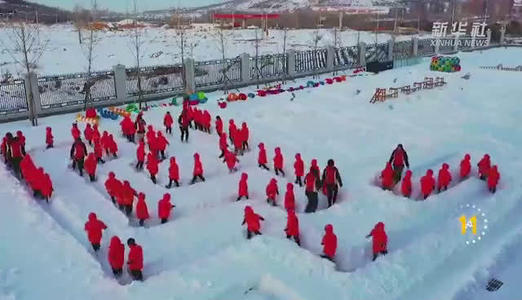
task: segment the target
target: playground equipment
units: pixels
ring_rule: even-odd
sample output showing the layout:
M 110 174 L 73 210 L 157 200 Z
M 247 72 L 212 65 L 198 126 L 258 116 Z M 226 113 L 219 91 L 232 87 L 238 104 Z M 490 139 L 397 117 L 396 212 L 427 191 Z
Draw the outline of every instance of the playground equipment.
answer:
M 403 93 L 407 95 L 418 91 L 424 89 L 432 89 L 435 87 L 441 87 L 447 84 L 443 77 L 436 77 L 435 80 L 431 77 L 425 77 L 424 81 L 418 82 L 414 82 L 412 87 L 409 85 L 393 88 L 389 88 L 388 91 L 384 88 L 377 88 L 369 103 L 383 102 L 390 98 L 398 98 L 399 92 Z
M 130 118 L 131 113 L 127 111 L 127 110 L 123 108 L 113 107 L 109 107 L 108 110 L 120 116 L 125 117 L 129 116 Z
M 80 113 L 78 113 L 76 117 L 76 120 L 77 122 L 88 123 L 92 125 L 98 125 L 99 123 L 99 117 L 91 118 L 87 118 L 89 117 L 84 116 Z
M 434 71 L 445 72 L 461 72 L 460 59 L 456 57 L 434 56 L 436 57 L 432 57 L 431 63 L 430 66 L 430 70 Z
M 117 120 L 119 117 L 119 115 L 113 112 L 108 110 L 108 109 L 103 108 L 99 108 L 98 111 L 101 117 L 105 119 Z

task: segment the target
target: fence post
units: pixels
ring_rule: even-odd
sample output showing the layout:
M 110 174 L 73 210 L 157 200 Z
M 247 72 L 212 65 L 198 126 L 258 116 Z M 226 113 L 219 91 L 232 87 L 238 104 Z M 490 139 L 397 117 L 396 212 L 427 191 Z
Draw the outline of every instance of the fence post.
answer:
M 437 37 L 435 41 L 436 41 L 435 44 L 435 55 L 439 55 L 440 49 L 440 45 L 441 41 L 439 37 Z
M 485 46 L 489 46 L 491 42 L 492 34 L 492 33 L 491 29 L 488 29 L 486 33 L 487 37 L 487 45 Z
M 296 73 L 296 54 L 295 50 L 291 50 L 287 51 L 287 72 L 288 78 L 294 78 Z
M 126 69 L 125 65 L 119 64 L 114 66 L 113 65 L 114 79 L 114 86 L 116 94 L 116 102 L 119 103 L 125 103 L 127 98 L 126 82 L 127 80 Z
M 500 44 L 503 45 L 504 45 L 505 41 L 506 25 L 502 25 L 502 26 L 500 30 Z
M 454 42 L 454 46 L 453 50 L 456 52 L 458 52 L 459 40 L 459 36 L 457 33 L 455 36 Z
M 395 37 L 391 36 L 393 37 L 388 41 L 388 61 L 393 61 L 394 57 L 394 49 Z
M 416 57 L 418 56 L 418 52 L 419 40 L 417 36 L 416 36 L 412 38 L 413 50 L 413 56 Z
M 31 72 L 25 76 L 25 80 L 26 98 L 30 97 L 30 93 L 32 96 L 33 104 L 28 101 L 28 111 L 30 115 L 32 111 L 36 120 L 42 113 L 42 108 L 40 95 L 38 85 L 38 79 L 36 73 Z M 32 104 L 32 107 L 29 106 Z
M 327 70 L 330 71 L 334 71 L 334 63 L 335 51 L 336 51 L 334 47 L 330 46 L 328 46 L 327 49 Z
M 359 46 L 359 63 L 361 67 L 366 67 L 366 43 L 362 42 L 360 42 L 358 46 Z
M 471 45 L 471 49 L 477 48 L 476 47 L 476 36 L 474 36 L 476 35 L 472 36 Z
M 195 75 L 194 60 L 191 58 L 187 58 L 184 63 L 185 81 L 185 91 L 187 94 L 191 94 L 195 92 L 196 88 L 195 81 Z
M 250 82 L 250 58 L 249 54 L 245 53 L 244 53 L 240 55 L 241 63 L 241 82 L 246 85 L 247 84 Z

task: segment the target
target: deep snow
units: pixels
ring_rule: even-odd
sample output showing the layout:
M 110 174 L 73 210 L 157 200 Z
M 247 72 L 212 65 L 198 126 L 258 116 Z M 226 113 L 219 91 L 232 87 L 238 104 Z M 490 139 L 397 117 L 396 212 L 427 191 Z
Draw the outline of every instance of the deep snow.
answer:
M 280 146 L 285 157 L 287 179 L 277 178 L 283 195 L 287 180 L 292 180 L 294 154 L 300 151 L 306 164 L 315 157 L 323 168 L 327 159 L 334 158 L 345 183 L 338 204 L 325 211 L 325 197 L 320 198 L 321 210 L 314 214 L 302 214 L 306 202 L 303 189 L 295 188 L 301 231 L 302 249 L 283 238 L 286 214 L 281 207 L 266 206 L 264 188 L 274 173 L 259 170 L 256 164 L 257 150 L 240 157 L 240 171 L 231 175 L 218 160 L 217 136 L 191 132 L 190 144 L 181 144 L 176 129 L 168 151 L 180 164 L 183 187 L 170 190 L 176 207 L 169 223 L 160 225 L 156 216 L 157 202 L 166 191 L 167 161 L 160 165 L 160 184 L 154 186 L 144 173 L 136 173 L 132 168 L 135 158 L 135 146 L 118 137 L 120 157 L 98 168 L 98 182 L 91 184 L 68 169 L 68 153 L 71 141 L 70 128 L 74 114 L 41 118 L 39 127 L 31 128 L 27 121 L 0 125 L 0 133 L 22 129 L 28 138 L 27 147 L 38 165 L 43 166 L 54 181 L 55 193 L 49 206 L 35 202 L 25 187 L 19 184 L 0 166 L 1 189 L 0 232 L 3 242 L 0 251 L 0 296 L 9 299 L 80 299 L 103 298 L 126 299 L 158 298 L 167 299 L 420 299 L 507 299 L 512 299 L 520 273 L 517 251 L 520 240 L 522 187 L 520 183 L 522 132 L 519 122 L 522 111 L 518 98 L 520 77 L 518 73 L 478 69 L 482 65 L 518 65 L 522 53 L 521 49 L 495 49 L 487 51 L 460 54 L 464 72 L 451 74 L 429 72 L 427 58 L 419 65 L 363 77 L 349 78 L 347 82 L 298 92 L 293 102 L 287 94 L 229 104 L 228 109 L 220 110 L 214 102 L 223 92 L 211 93 L 205 108 L 227 120 L 233 116 L 237 124 L 247 121 L 251 132 L 251 147 L 255 149 L 258 142 L 265 142 L 270 160 L 275 146 Z M 374 185 L 374 176 L 381 170 L 397 143 L 402 143 L 408 152 L 417 190 L 420 177 L 431 167 L 436 173 L 443 162 L 449 163 L 454 174 L 464 153 L 472 154 L 473 177 L 421 202 L 399 197 Z M 111 277 L 104 250 L 95 259 L 82 227 L 92 210 L 110 227 L 104 234 L 101 248 L 106 249 L 111 235 L 116 234 L 123 239 L 133 236 L 144 248 L 146 281 L 129 284 L 128 276 L 120 284 Z M 149 228 L 138 228 L 113 206 L 103 188 L 108 171 L 115 171 L 119 178 L 128 179 L 137 190 L 145 192 L 152 219 Z M 444 76 L 449 85 L 377 104 L 368 104 L 375 88 L 399 86 L 421 80 L 426 76 Z M 471 211 L 460 207 L 467 204 L 476 205 L 486 212 L 490 227 L 484 239 L 475 245 L 467 245 L 460 231 L 459 216 Z M 484 153 L 489 153 L 501 172 L 499 190 L 493 195 L 488 192 L 485 183 L 476 178 L 476 164 Z M 371 244 L 364 237 L 378 220 L 385 222 L 389 239 L 389 254 L 371 263 Z M 241 223 L 246 203 L 267 219 L 262 224 L 263 236 L 246 241 Z M 338 237 L 337 266 L 319 257 L 324 224 L 332 223 Z M 188 186 L 195 150 L 201 154 L 207 182 Z M 241 171 L 249 174 L 250 201 L 234 202 Z M 157 108 L 145 113 L 145 119 L 160 128 L 166 108 Z M 482 290 L 491 275 L 506 282 L 499 292 L 492 294 Z M 53 126 L 56 149 L 44 150 L 45 126 Z M 118 135 L 119 122 L 102 120 L 101 127 Z M 460 77 L 468 72 L 472 75 L 468 81 Z M 170 111 L 177 115 L 179 108 L 171 107 Z

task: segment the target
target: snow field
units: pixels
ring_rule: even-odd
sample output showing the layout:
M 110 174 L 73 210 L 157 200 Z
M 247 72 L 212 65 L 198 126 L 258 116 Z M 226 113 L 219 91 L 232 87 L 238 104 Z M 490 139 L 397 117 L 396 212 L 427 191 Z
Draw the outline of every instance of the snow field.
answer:
M 1 124 L 1 132 L 23 130 L 36 164 L 43 166 L 53 179 L 55 192 L 49 209 L 41 209 L 24 189 L 0 167 L 0 175 L 9 188 L 0 190 L 10 200 L 3 202 L 1 226 L 12 230 L 4 233 L 13 243 L 4 257 L 0 256 L 0 270 L 9 270 L 0 278 L 1 296 L 30 299 L 39 293 L 73 299 L 95 297 L 105 292 L 117 299 L 152 297 L 172 299 L 377 299 L 441 299 L 465 299 L 463 294 L 480 295 L 478 282 L 487 277 L 485 269 L 504 260 L 519 239 L 520 187 L 518 173 L 522 166 L 519 153 L 522 133 L 518 123 L 522 110 L 517 100 L 517 74 L 477 69 L 482 64 L 513 63 L 521 54 L 519 49 L 496 49 L 477 53 L 461 53 L 464 73 L 448 74 L 427 71 L 428 63 L 381 73 L 375 76 L 350 78 L 347 83 L 296 92 L 296 99 L 290 103 L 288 93 L 231 104 L 223 111 L 213 103 L 223 92 L 212 93 L 207 106 L 214 118 L 218 113 L 227 125 L 232 116 L 238 125 L 246 120 L 251 132 L 251 152 L 240 158 L 240 170 L 232 175 L 217 159 L 219 153 L 217 136 L 191 131 L 190 144 L 181 144 L 176 128 L 168 150 L 169 155 L 176 155 L 184 186 L 170 190 L 175 206 L 170 222 L 160 226 L 156 216 L 157 202 L 166 191 L 168 160 L 160 165 L 160 184 L 154 186 L 146 174 L 133 172 L 136 147 L 119 137 L 119 122 L 103 120 L 100 127 L 114 134 L 120 150 L 119 157 L 97 168 L 98 181 L 92 185 L 67 168 L 72 114 L 41 119 L 41 126 L 31 129 L 26 122 Z M 287 178 L 278 178 L 281 204 L 288 179 L 292 181 L 294 154 L 300 152 L 307 168 L 311 158 L 317 158 L 322 169 L 329 158 L 334 158 L 345 185 L 335 206 L 325 211 L 325 198 L 320 196 L 321 210 L 314 214 L 299 214 L 302 248 L 283 238 L 286 215 L 282 208 L 266 205 L 264 188 L 274 174 L 256 168 L 257 143 L 263 141 L 270 161 L 274 148 L 279 145 L 284 153 Z M 417 190 L 420 178 L 429 167 L 436 173 L 443 162 L 449 162 L 455 180 L 460 160 L 466 152 L 472 155 L 473 177 L 458 184 L 454 181 L 448 191 L 430 196 L 426 201 L 411 201 L 375 186 L 373 176 L 383 168 L 393 148 L 401 142 L 409 154 L 414 186 Z M 82 227 L 91 210 L 109 226 L 102 239 L 102 249 L 106 249 L 110 236 L 117 234 L 124 240 L 131 236 L 144 247 L 145 281 L 122 286 L 112 279 L 104 253 L 100 253 L 101 268 L 95 259 Z M 128 179 L 136 190 L 145 192 L 152 224 L 150 228 L 137 228 L 112 205 L 102 186 L 109 171 L 114 171 L 119 179 Z M 470 210 L 461 211 L 460 205 L 474 204 L 487 212 L 490 228 L 484 240 L 473 246 L 466 246 L 457 217 Z M 423 91 L 379 104 L 367 103 L 376 88 L 399 86 L 421 80 L 426 76 L 444 76 L 448 86 Z M 475 178 L 476 164 L 484 153 L 489 153 L 502 175 L 497 194 L 490 195 L 484 182 Z M 389 254 L 370 263 L 371 243 L 364 238 L 378 221 L 385 222 L 389 240 Z M 337 267 L 319 257 L 324 224 L 332 223 L 338 238 Z M 246 203 L 267 220 L 262 223 L 263 236 L 246 241 L 241 223 Z M 207 182 L 189 186 L 194 151 L 200 152 Z M 156 108 L 145 113 L 145 119 L 160 129 L 166 109 L 177 116 L 179 108 Z M 240 172 L 248 172 L 250 200 L 235 202 Z M 43 151 L 45 126 L 53 126 L 56 149 Z M 303 189 L 295 187 L 298 212 L 303 211 L 306 201 Z M 33 278 L 35 268 L 48 270 L 58 275 L 51 280 L 44 276 Z M 23 248 L 29 257 L 34 257 L 30 264 L 19 257 L 16 245 Z M 31 252 L 24 241 L 44 246 L 45 251 Z M 73 291 L 50 289 L 61 283 L 76 287 Z M 472 73 L 470 81 L 459 78 L 466 72 Z M 495 273 L 504 267 L 500 262 Z

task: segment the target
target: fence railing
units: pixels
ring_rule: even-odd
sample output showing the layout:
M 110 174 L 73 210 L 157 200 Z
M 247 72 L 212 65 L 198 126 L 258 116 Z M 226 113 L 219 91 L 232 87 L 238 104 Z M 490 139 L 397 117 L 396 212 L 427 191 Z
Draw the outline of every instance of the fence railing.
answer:
M 33 74 L 26 79 L 0 83 L 0 122 L 15 119 L 28 118 L 27 92 L 32 91 L 34 102 L 34 110 L 37 115 L 46 115 L 64 112 L 82 110 L 86 97 L 91 105 L 98 106 L 117 105 L 125 103 L 135 102 L 139 99 L 146 101 L 166 98 L 189 92 L 227 89 L 279 80 L 290 80 L 305 76 L 353 69 L 363 64 L 393 60 L 396 67 L 411 65 L 419 62 L 420 57 L 452 52 L 456 50 L 471 50 L 478 49 L 469 42 L 461 43 L 456 38 L 456 44 L 446 43 L 435 47 L 437 41 L 431 38 L 425 39 L 414 39 L 403 41 L 388 41 L 384 43 L 352 46 L 336 48 L 332 47 L 301 51 L 290 50 L 284 54 L 280 53 L 253 57 L 245 55 L 230 59 L 195 62 L 191 59 L 186 59 L 184 63 L 140 68 L 126 68 L 122 65 L 114 66 L 112 71 L 94 72 L 89 76 L 83 73 L 54 76 L 37 77 Z M 138 73 L 141 80 L 141 90 L 138 86 Z M 26 81 L 31 79 L 31 85 Z M 85 96 L 90 91 L 90 97 Z

